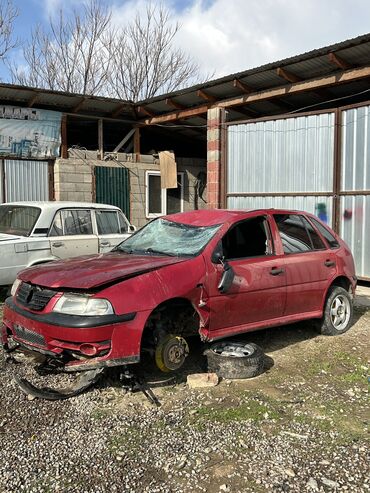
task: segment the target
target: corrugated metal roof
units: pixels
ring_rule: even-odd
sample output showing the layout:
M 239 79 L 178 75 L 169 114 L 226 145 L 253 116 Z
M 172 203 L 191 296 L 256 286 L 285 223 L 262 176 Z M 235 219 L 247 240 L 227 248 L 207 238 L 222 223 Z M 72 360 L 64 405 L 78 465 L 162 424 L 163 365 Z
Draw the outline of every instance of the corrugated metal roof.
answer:
M 88 115 L 108 118 L 112 116 L 114 112 L 123 107 L 118 118 L 134 121 L 132 111 L 133 103 L 123 101 L 118 99 L 87 95 L 75 94 L 58 91 L 7 84 L 0 84 L 0 104 L 18 104 L 26 106 L 32 105 L 33 107 L 42 108 L 69 113 L 73 113 L 77 110 L 81 113 Z
M 173 112 L 174 108 L 166 103 L 166 99 L 172 99 L 186 108 L 206 105 L 207 101 L 198 96 L 197 90 L 204 90 L 218 101 L 242 95 L 243 91 L 232 84 L 237 79 L 252 88 L 254 92 L 285 85 L 288 82 L 278 75 L 276 69 L 281 68 L 291 72 L 302 79 L 309 79 L 335 73 L 342 70 L 329 60 L 328 53 L 336 53 L 353 67 L 360 67 L 370 64 L 370 33 L 361 36 L 285 59 L 233 74 L 217 79 L 135 103 L 112 98 L 96 96 L 87 96 L 56 91 L 5 84 L 0 84 L 0 104 L 16 104 L 54 110 L 72 114 L 105 118 L 114 118 L 127 123 L 133 123 L 149 117 L 146 113 L 137 111 L 140 105 L 155 115 L 160 115 Z M 324 109 L 316 92 L 306 93 L 285 96 L 276 100 L 249 103 L 246 112 L 250 111 L 250 117 L 277 115 L 319 103 L 318 109 Z M 364 82 L 360 81 L 330 88 L 330 95 L 336 97 L 345 96 L 365 89 Z M 228 111 L 230 119 L 241 119 L 243 112 L 243 108 L 233 108 Z M 186 120 L 187 124 L 200 125 L 202 120 L 197 116 Z M 346 100 L 342 104 L 348 104 Z
M 233 74 L 227 76 L 170 93 L 141 101 L 136 105 L 150 105 L 157 101 L 163 100 L 167 98 L 182 97 L 195 93 L 200 89 L 205 90 L 226 84 L 225 88 L 235 79 L 241 80 L 247 84 L 249 83 L 259 89 L 263 88 L 259 86 L 273 87 L 274 83 L 281 86 L 282 80 L 276 73 L 276 69 L 280 67 L 289 70 L 292 66 L 299 70 L 309 72 L 310 78 L 316 75 L 309 71 L 321 68 L 323 74 L 334 72 L 339 69 L 334 64 L 330 63 L 327 57 L 329 53 L 334 52 L 347 58 L 349 63 L 356 65 L 370 62 L 370 32 L 364 35 L 298 55 Z M 224 94 L 224 98 L 229 97 L 229 94 Z M 212 90 L 208 92 L 212 95 Z

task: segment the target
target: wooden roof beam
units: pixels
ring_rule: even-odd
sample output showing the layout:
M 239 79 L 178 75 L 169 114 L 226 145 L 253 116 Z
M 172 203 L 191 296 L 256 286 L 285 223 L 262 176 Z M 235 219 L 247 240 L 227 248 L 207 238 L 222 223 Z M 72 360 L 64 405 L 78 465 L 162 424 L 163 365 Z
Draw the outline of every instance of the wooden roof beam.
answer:
M 340 72 L 317 78 L 304 80 L 300 82 L 290 84 L 277 87 L 238 97 L 231 98 L 218 102 L 214 107 L 222 107 L 226 108 L 261 101 L 283 97 L 293 94 L 298 94 L 311 91 L 315 92 L 324 88 L 329 88 L 336 85 L 340 85 L 368 78 L 370 77 L 370 65 L 362 67 Z
M 86 97 L 82 97 L 78 103 L 71 111 L 73 113 L 79 113 L 77 112 L 81 109 L 87 98 Z
M 171 98 L 166 98 L 166 100 L 165 101 L 168 106 L 170 106 L 175 109 L 182 110 L 186 108 L 187 107 L 179 103 Z
M 365 79 L 370 77 L 370 65 L 362 67 L 340 72 L 317 78 L 304 80 L 296 83 L 288 84 L 265 90 L 226 99 L 222 101 L 218 101 L 213 107 L 220 107 L 229 108 L 246 105 L 256 102 L 285 97 L 294 94 L 298 94 L 306 92 L 314 92 L 326 88 Z M 206 113 L 210 105 L 203 105 L 170 113 L 147 119 L 143 123 L 146 125 L 173 121 Z
M 116 118 L 118 116 L 126 109 L 127 105 L 124 103 L 120 103 L 115 110 L 111 113 L 110 117 L 112 118 Z
M 287 70 L 280 67 L 276 70 L 278 76 L 282 78 L 291 83 L 301 82 L 302 78 L 291 72 Z
M 33 95 L 30 99 L 27 104 L 27 107 L 32 108 L 33 106 L 36 102 L 39 96 L 39 94 L 37 93 Z
M 138 109 L 138 112 L 142 113 L 150 117 L 150 118 L 154 118 L 156 115 L 156 114 L 143 106 L 140 106 L 136 109 Z
M 347 70 L 353 68 L 353 65 L 348 62 L 338 55 L 333 52 L 328 54 L 329 61 L 337 66 L 343 70 Z
M 248 85 L 238 79 L 234 79 L 233 82 L 233 84 L 234 88 L 238 88 L 239 89 L 243 92 L 248 94 L 255 91 L 255 89 L 254 89 Z
M 174 112 L 171 112 L 167 114 L 147 119 L 143 122 L 145 125 L 149 125 L 159 123 L 171 122 L 176 120 L 189 118 L 207 113 L 209 105 L 203 105 L 196 107 Z
M 198 90 L 197 92 L 197 96 L 200 97 L 206 101 L 213 103 L 217 101 L 217 98 L 211 95 L 203 90 Z

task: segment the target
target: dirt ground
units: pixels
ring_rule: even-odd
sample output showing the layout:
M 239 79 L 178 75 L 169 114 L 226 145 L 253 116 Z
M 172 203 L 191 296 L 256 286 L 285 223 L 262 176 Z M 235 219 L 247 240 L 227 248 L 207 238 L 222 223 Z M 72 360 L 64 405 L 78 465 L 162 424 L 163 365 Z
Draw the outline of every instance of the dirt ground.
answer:
M 353 493 L 370 492 L 369 443 L 370 307 L 366 307 L 366 295 L 356 306 L 355 323 L 351 330 L 342 336 L 328 337 L 318 335 L 310 322 L 251 333 L 242 338 L 260 344 L 267 356 L 266 371 L 256 378 L 240 381 L 222 381 L 218 386 L 204 390 L 189 390 L 185 382 L 187 373 L 203 370 L 205 361 L 200 350 L 195 350 L 184 371 L 172 378 L 156 372 L 142 371 L 162 405 L 158 409 L 147 401 L 142 392 L 126 395 L 116 374 L 111 374 L 94 389 L 81 396 L 63 402 L 29 401 L 11 380 L 12 373 L 21 371 L 21 365 L 8 365 L 0 354 L 0 492 L 30 491 L 89 492 L 108 491 L 153 492 L 279 492 L 342 491 Z

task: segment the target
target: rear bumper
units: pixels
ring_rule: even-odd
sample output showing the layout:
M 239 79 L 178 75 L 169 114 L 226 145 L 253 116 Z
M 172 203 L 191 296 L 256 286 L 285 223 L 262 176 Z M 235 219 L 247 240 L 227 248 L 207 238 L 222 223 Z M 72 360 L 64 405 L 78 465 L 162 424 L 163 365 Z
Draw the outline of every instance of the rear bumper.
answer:
M 14 303 L 12 298 L 7 298 L 5 305 L 1 335 L 1 340 L 3 347 L 7 351 L 11 342 L 18 343 L 20 349 L 30 350 L 58 360 L 65 371 L 78 371 L 136 363 L 140 361 L 140 353 L 141 337 L 147 316 L 147 312 L 141 312 L 115 316 L 109 320 L 105 317 L 78 317 L 55 313 L 36 313 L 25 310 Z

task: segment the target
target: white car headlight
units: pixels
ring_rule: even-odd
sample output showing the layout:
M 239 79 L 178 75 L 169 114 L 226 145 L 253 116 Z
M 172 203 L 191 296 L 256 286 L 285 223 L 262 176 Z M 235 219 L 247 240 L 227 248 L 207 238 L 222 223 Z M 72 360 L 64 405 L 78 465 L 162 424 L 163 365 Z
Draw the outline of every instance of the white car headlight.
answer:
M 101 298 L 92 298 L 86 295 L 70 294 L 63 294 L 54 306 L 53 311 L 71 315 L 77 315 L 92 316 L 112 314 L 114 313 L 113 307 L 108 300 Z
M 14 296 L 18 288 L 22 281 L 21 280 L 17 278 L 13 283 L 13 284 L 11 288 L 11 296 Z

